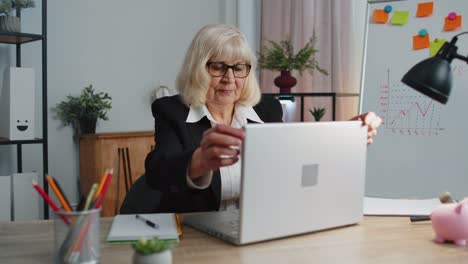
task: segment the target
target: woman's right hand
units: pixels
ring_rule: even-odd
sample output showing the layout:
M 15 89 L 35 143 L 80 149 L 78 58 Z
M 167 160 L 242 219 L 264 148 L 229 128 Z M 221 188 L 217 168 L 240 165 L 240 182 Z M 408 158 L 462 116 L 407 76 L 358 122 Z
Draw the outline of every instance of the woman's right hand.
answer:
M 218 125 L 204 132 L 200 145 L 195 151 L 192 156 L 189 171 L 189 177 L 193 180 L 212 171 L 224 166 L 229 166 L 235 163 L 239 160 L 240 147 L 244 139 L 245 135 L 244 130 L 225 125 Z

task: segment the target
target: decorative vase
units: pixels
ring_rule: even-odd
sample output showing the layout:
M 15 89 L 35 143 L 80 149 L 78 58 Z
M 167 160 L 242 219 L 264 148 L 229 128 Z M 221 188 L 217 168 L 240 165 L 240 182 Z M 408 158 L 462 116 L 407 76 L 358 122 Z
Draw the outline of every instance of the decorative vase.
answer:
M 145 255 L 140 253 L 136 251 L 134 251 L 133 258 L 133 264 L 172 264 L 172 251 L 170 250 L 166 250 L 161 252 L 150 254 Z
M 80 126 L 80 133 L 83 134 L 93 134 L 96 132 L 96 128 L 97 118 L 93 118 L 95 119 L 84 119 L 80 120 L 79 124 Z
M 7 32 L 20 32 L 20 18 L 15 16 L 0 16 L 0 31 Z
M 295 86 L 297 83 L 297 81 L 295 77 L 291 75 L 291 72 L 286 70 L 280 72 L 282 74 L 274 79 L 274 83 L 276 86 L 280 88 L 280 93 L 289 93 L 291 92 L 291 88 Z

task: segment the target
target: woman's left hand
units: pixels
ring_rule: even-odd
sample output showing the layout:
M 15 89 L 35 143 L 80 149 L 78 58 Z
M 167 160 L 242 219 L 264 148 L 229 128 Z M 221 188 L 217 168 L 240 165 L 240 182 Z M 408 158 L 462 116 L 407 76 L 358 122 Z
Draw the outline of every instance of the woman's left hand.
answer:
M 367 140 L 367 144 L 372 144 L 373 142 L 373 137 L 377 135 L 377 129 L 380 125 L 382 123 L 382 119 L 373 112 L 369 112 L 362 114 L 352 118 L 351 120 L 362 120 L 362 122 L 363 126 L 367 126 L 368 128 Z

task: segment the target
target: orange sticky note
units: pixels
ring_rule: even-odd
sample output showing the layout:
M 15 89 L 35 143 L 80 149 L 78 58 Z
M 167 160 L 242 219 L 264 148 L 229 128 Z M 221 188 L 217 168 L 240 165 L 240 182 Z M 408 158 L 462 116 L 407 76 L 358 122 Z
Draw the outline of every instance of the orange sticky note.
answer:
M 447 31 L 452 31 L 456 29 L 462 25 L 462 16 L 456 16 L 456 18 L 452 20 L 450 20 L 447 16 L 445 19 L 444 30 Z
M 387 23 L 389 15 L 389 14 L 382 9 L 376 9 L 374 10 L 373 19 L 375 23 L 379 23 L 383 24 Z
M 430 39 L 429 34 L 427 34 L 424 36 L 417 35 L 413 36 L 413 49 L 417 50 L 420 49 L 428 48 L 430 45 Z
M 424 17 L 429 16 L 433 14 L 433 9 L 434 7 L 433 2 L 426 2 L 424 3 L 418 3 L 418 6 L 416 16 L 419 17 Z

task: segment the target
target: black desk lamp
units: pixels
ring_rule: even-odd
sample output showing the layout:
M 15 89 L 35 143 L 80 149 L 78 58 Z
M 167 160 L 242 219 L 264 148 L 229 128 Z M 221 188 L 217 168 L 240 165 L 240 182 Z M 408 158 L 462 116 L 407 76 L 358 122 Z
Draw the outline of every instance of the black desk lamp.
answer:
M 463 34 L 468 34 L 468 32 L 464 32 L 453 37 L 451 41 L 444 44 L 435 56 L 424 60 L 412 67 L 402 78 L 402 82 L 429 97 L 443 104 L 446 104 L 451 91 L 452 81 L 452 72 L 450 64 L 454 58 L 459 59 L 468 63 L 468 57 L 457 54 L 458 47 L 454 44 L 457 42 L 459 36 Z

